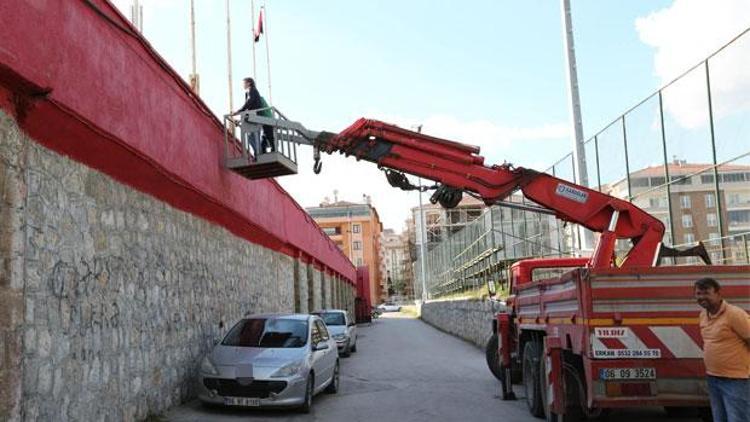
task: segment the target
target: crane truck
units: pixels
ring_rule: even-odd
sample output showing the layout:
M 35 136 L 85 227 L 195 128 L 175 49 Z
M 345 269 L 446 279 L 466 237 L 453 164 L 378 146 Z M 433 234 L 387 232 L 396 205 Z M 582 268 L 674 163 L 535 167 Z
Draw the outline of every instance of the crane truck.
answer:
M 495 315 L 489 347 L 490 367 L 500 381 L 503 400 L 516 399 L 511 384 L 521 382 L 530 414 L 552 421 L 595 416 L 620 407 L 664 406 L 670 414 L 695 409 L 710 417 L 702 354 L 702 341 L 698 324 L 699 309 L 693 299 L 693 283 L 701 277 L 712 277 L 721 283 L 724 297 L 748 311 L 750 307 L 750 266 L 711 265 L 705 249 L 698 247 L 691 251 L 677 251 L 662 244 L 665 231 L 663 222 L 628 201 L 537 171 L 508 164 L 486 166 L 478 147 L 426 135 L 386 123 L 362 118 L 338 134 L 323 132 L 299 132 L 307 144 L 315 147 L 315 172 L 320 171 L 320 152 L 339 153 L 379 165 L 392 185 L 404 189 L 427 189 L 408 182 L 407 174 L 435 181 L 431 202 L 454 208 L 465 194 L 473 195 L 488 205 L 496 205 L 517 191 L 560 220 L 580 225 L 598 234 L 591 257 L 525 259 L 511 265 L 510 292 L 505 309 Z M 663 257 L 693 254 L 702 257 L 706 265 L 660 266 Z M 552 268 L 565 270 L 559 277 L 538 277 Z M 624 251 L 616 247 L 619 239 L 631 242 Z

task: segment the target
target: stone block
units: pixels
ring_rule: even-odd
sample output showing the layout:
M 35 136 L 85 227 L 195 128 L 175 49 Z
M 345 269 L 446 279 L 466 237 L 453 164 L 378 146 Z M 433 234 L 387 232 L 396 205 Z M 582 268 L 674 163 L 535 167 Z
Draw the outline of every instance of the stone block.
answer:
M 37 351 L 38 355 L 42 358 L 46 358 L 50 356 L 52 345 L 52 339 L 49 331 L 46 327 L 40 326 L 37 331 Z

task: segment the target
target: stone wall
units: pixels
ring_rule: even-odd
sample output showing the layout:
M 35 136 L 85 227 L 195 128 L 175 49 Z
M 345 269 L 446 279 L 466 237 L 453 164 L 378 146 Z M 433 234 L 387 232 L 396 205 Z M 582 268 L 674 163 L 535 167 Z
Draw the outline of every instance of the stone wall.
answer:
M 17 128 L 0 111 L 0 420 L 10 419 L 6 415 L 20 415 L 21 382 L 23 375 L 23 343 L 24 305 L 23 289 L 24 285 L 24 267 L 25 237 L 24 219 L 26 195 L 26 154 L 27 146 Z
M 214 338 L 225 332 L 246 312 L 308 311 L 308 296 L 320 305 L 322 273 L 290 257 L 243 240 L 220 227 L 173 208 L 85 166 L 46 149 L 23 135 L 10 117 L 0 112 L 0 329 L 0 420 L 137 420 L 160 412 L 192 396 L 195 371 Z M 308 275 L 312 278 L 313 293 L 309 291 Z
M 496 313 L 505 307 L 496 302 L 484 300 L 449 300 L 441 301 L 429 301 L 421 305 L 421 316 L 422 320 L 443 331 L 468 341 L 483 349 L 491 334 L 492 322 Z

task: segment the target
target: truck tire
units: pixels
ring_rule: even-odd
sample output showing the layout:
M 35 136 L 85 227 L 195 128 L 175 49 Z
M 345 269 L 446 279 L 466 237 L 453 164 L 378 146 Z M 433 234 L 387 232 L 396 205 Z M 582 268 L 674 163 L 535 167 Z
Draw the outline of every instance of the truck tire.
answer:
M 665 406 L 664 408 L 666 413 L 668 417 L 678 419 L 682 419 L 694 417 L 699 416 L 699 409 L 694 407 L 677 407 Z
M 540 375 L 539 371 L 540 367 L 541 347 L 539 343 L 535 341 L 529 341 L 524 345 L 523 362 L 523 383 L 526 400 L 529 411 L 533 416 L 540 417 L 545 417 L 541 394 L 541 390 Z
M 498 353 L 498 342 L 499 342 L 497 334 L 493 334 L 488 341 L 486 345 L 485 352 L 487 364 L 489 368 L 492 373 L 497 379 L 502 381 L 503 374 L 500 365 Z

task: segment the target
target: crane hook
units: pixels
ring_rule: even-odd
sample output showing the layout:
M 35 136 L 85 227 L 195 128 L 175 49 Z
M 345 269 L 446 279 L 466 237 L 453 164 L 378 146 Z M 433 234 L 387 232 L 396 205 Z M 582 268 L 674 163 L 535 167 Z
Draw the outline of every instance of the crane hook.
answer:
M 314 157 L 313 171 L 315 174 L 319 174 L 321 172 L 322 168 L 322 163 L 321 158 L 320 151 L 317 146 L 314 148 L 313 159 Z

